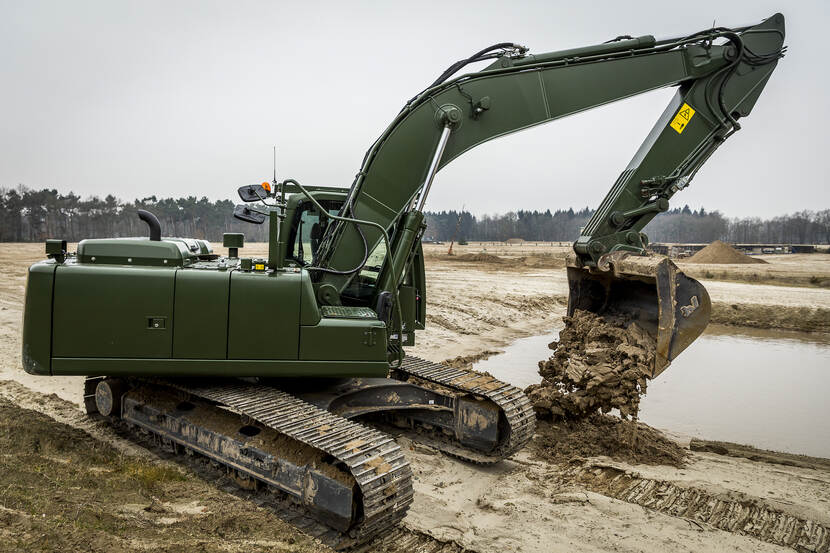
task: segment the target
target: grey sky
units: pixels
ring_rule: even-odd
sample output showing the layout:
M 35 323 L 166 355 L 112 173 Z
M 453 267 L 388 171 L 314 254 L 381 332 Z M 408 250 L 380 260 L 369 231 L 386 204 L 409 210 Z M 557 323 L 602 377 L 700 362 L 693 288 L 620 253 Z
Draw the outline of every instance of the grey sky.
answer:
M 598 43 L 622 34 L 684 35 L 711 26 L 752 24 L 780 10 L 786 15 L 788 51 L 742 130 L 727 142 L 701 170 L 690 188 L 674 197 L 673 205 L 703 206 L 734 216 L 770 216 L 798 210 L 830 208 L 824 156 L 829 154 L 825 92 L 830 84 L 824 32 L 830 20 L 830 3 L 769 1 L 629 2 L 414 2 L 230 2 L 0 1 L 0 186 L 53 187 L 87 196 L 113 194 L 124 199 L 151 195 L 235 198 L 236 186 L 270 178 L 272 144 L 278 145 L 278 174 L 309 184 L 349 185 L 366 149 L 407 100 L 453 62 L 497 41 L 517 41 L 539 52 Z M 490 142 L 464 155 L 439 173 L 427 207 L 432 210 L 465 208 L 477 214 L 512 210 L 596 206 L 637 149 L 674 92 L 667 88 Z

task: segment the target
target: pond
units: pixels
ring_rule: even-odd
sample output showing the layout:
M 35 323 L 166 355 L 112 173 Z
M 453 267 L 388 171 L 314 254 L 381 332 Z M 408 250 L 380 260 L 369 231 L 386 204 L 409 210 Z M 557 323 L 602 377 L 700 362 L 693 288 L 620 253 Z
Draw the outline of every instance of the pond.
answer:
M 830 335 L 770 330 L 759 330 L 711 325 L 706 332 L 676 359 L 669 368 L 650 383 L 647 396 L 642 397 L 640 419 L 649 425 L 707 439 L 743 443 L 766 449 L 826 457 L 830 455 Z M 560 326 L 543 335 L 518 340 L 506 348 L 504 353 L 476 363 L 475 369 L 489 372 L 496 377 L 521 387 L 539 382 L 537 362 L 550 356 L 547 345 L 558 336 Z

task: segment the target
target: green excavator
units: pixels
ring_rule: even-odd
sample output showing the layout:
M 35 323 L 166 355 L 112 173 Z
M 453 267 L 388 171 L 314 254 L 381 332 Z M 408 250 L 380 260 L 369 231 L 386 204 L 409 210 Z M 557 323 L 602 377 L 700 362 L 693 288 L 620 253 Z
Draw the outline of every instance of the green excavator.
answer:
M 149 225 L 149 238 L 84 239 L 71 254 L 62 239 L 46 240 L 47 258 L 29 269 L 23 329 L 23 367 L 31 375 L 85 375 L 84 399 L 88 412 L 145 433 L 173 451 L 207 457 L 250 487 L 272 490 L 307 529 L 340 550 L 366 541 L 395 525 L 405 514 L 413 496 L 411 469 L 400 447 L 387 431 L 401 432 L 456 457 L 478 463 L 494 463 L 511 455 L 530 441 L 536 424 L 532 406 L 521 390 L 486 375 L 423 360 L 404 354 L 426 322 L 427 293 L 421 244 L 425 206 L 436 172 L 464 152 L 490 139 L 665 86 L 678 91 L 579 236 L 568 260 L 569 310 L 623 313 L 652 332 L 658 353 L 651 376 L 659 374 L 707 325 L 711 305 L 705 289 L 665 258 L 647 254 L 646 223 L 669 207 L 671 196 L 686 187 L 702 165 L 750 113 L 784 51 L 784 17 L 778 13 L 758 24 L 733 28 L 716 27 L 682 37 L 622 36 L 601 44 L 535 55 L 514 43 L 500 43 L 457 62 L 408 102 L 368 151 L 350 188 L 307 187 L 292 179 L 242 187 L 235 217 L 254 224 L 269 223 L 268 259 L 239 256 L 245 244 L 241 234 L 225 234 L 228 256 L 218 256 L 204 239 L 163 238 L 158 220 L 148 211 L 138 214 Z M 466 65 L 489 60 L 485 68 L 456 76 Z

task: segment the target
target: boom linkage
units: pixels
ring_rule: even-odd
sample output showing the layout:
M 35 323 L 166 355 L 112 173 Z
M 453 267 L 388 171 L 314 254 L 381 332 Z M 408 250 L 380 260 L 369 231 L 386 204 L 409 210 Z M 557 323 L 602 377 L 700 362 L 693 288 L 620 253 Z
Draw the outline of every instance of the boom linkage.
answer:
M 620 175 L 573 247 L 584 265 L 594 266 L 602 255 L 615 251 L 643 252 L 647 242 L 641 230 L 657 213 L 668 209 L 670 197 L 685 187 L 717 147 L 739 128 L 738 119 L 748 115 L 784 51 L 784 17 L 778 13 L 757 25 L 735 29 L 713 28 L 682 38 L 658 41 L 648 36 L 541 55 L 525 55 L 521 50 L 509 49 L 486 69 L 434 85 L 410 101 L 368 151 L 341 213 L 349 217 L 374 222 L 388 230 L 394 250 L 386 254 L 386 263 L 411 257 L 412 240 L 400 240 L 397 233 L 413 231 L 406 213 L 421 212 L 437 144 L 446 127 L 447 113 L 462 115 L 454 123 L 436 170 L 479 144 L 504 135 L 659 88 L 678 85 L 678 91 L 626 169 Z M 329 227 L 320 247 L 316 264 L 339 271 L 354 269 L 349 274 L 319 273 L 316 281 L 342 292 L 359 271 L 361 259 L 378 245 L 382 235 L 375 229 L 342 222 Z M 401 246 L 407 253 L 395 252 Z

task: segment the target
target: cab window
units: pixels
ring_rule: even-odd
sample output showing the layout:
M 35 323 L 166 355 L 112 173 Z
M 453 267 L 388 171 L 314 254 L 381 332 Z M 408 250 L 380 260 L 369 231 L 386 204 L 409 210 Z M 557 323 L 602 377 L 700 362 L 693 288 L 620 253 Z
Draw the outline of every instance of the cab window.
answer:
M 304 202 L 301 206 L 295 225 L 292 229 L 293 239 L 293 246 L 289 254 L 291 258 L 303 265 L 311 264 L 327 225 L 332 221 L 326 217 L 321 218 L 317 208 L 310 202 Z M 327 210 L 328 214 L 337 215 L 341 202 L 328 200 L 322 200 L 321 205 Z

